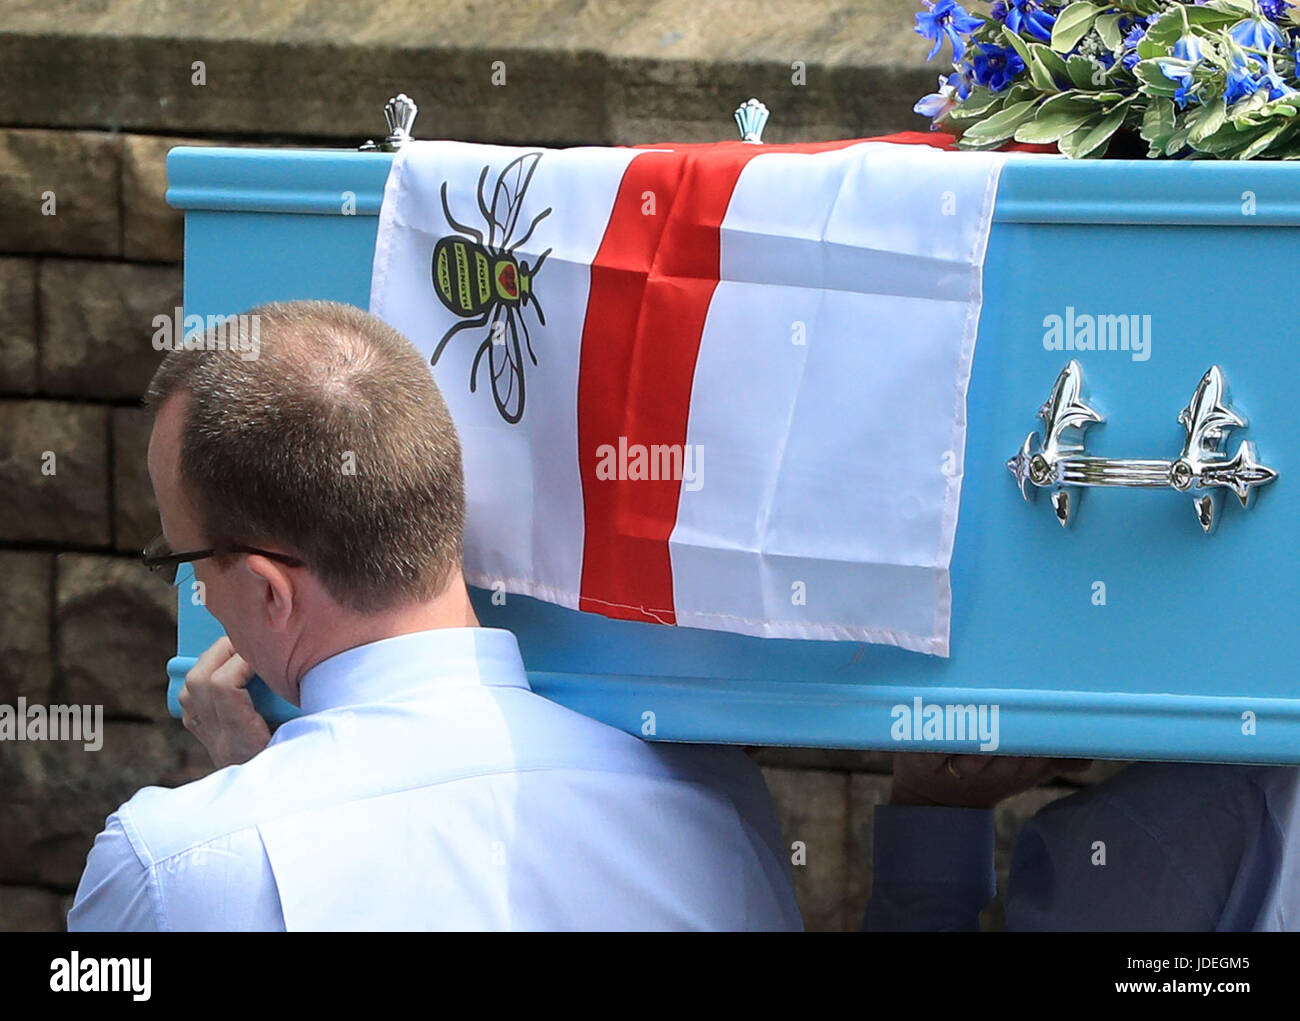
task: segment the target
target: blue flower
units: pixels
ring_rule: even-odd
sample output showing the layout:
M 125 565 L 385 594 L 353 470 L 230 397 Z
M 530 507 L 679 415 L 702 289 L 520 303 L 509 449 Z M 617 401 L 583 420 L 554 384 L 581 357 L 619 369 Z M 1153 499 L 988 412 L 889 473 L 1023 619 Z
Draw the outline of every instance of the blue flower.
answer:
M 1174 45 L 1171 56 L 1178 62 L 1167 60 L 1158 61 L 1158 66 L 1162 74 L 1171 80 L 1180 81 L 1191 77 L 1191 69 L 1185 66 L 1185 62 L 1194 64 L 1203 59 L 1204 54 L 1199 40 L 1194 36 L 1183 36 Z
M 1247 18 L 1237 23 L 1230 29 L 1230 35 L 1235 42 L 1246 48 L 1265 51 L 1272 47 L 1282 47 L 1286 45 L 1285 37 L 1277 25 L 1270 21 L 1260 18 Z
M 1136 18 L 1127 29 L 1121 45 L 1122 63 L 1125 68 L 1131 70 L 1140 59 L 1137 50 L 1138 45 L 1144 38 L 1147 30 L 1153 20 L 1152 16 Z
M 1016 76 L 1025 70 L 1025 64 L 1014 49 L 1001 47 L 993 44 L 981 43 L 978 51 L 971 61 L 975 82 L 997 92 L 1005 90 Z
M 1263 14 L 1275 21 L 1281 19 L 1291 5 L 1290 0 L 1259 0 L 1259 6 Z
M 1290 95 L 1295 95 L 1297 90 L 1287 84 L 1271 66 L 1260 75 L 1262 85 L 1267 85 L 1269 92 L 1269 100 L 1275 100 Z
M 965 36 L 979 28 L 984 22 L 980 19 L 972 16 L 954 0 L 924 0 L 928 10 L 916 13 L 915 32 L 928 39 L 934 40 L 934 45 L 927 56 L 927 60 L 935 58 L 941 48 L 945 37 L 952 45 L 954 63 L 960 61 L 965 54 L 967 47 Z
M 1050 42 L 1053 27 L 1056 21 L 1056 16 L 1043 10 L 1040 0 L 998 0 L 991 9 L 991 16 L 998 21 L 1004 22 L 1011 31 L 1019 33 L 1023 29 L 1036 39 L 1043 42 Z
M 1194 82 L 1190 77 L 1180 84 L 1173 97 L 1176 104 L 1179 109 L 1185 109 L 1190 103 L 1200 103 L 1199 97 L 1191 92 Z
M 1180 84 L 1173 97 L 1179 109 L 1185 109 L 1189 103 L 1199 102 L 1199 98 L 1190 91 L 1195 84 L 1192 70 L 1186 63 L 1195 64 L 1203 58 L 1203 53 L 1199 40 L 1194 36 L 1186 36 L 1179 39 L 1173 47 L 1172 56 L 1182 63 L 1176 63 L 1172 61 L 1158 61 L 1157 66 L 1165 77 Z
M 1199 39 L 1194 36 L 1186 36 L 1180 38 L 1174 45 L 1172 54 L 1175 58 L 1195 62 L 1201 61 L 1204 55 Z
M 1255 93 L 1261 86 L 1261 81 L 1252 70 L 1249 61 L 1233 67 L 1227 74 L 1226 85 L 1224 96 L 1225 102 L 1230 105 Z
M 1247 57 L 1234 54 L 1233 65 L 1227 75 L 1224 99 L 1229 105 L 1265 89 L 1269 101 L 1296 94 L 1296 90 L 1286 83 L 1276 71 L 1272 63 L 1271 54 L 1267 65 L 1261 65 L 1257 57 Z
M 969 83 L 963 74 L 955 71 L 946 77 L 942 76 L 938 78 L 939 90 L 922 98 L 913 107 L 913 112 L 929 117 L 932 121 L 932 128 L 937 127 L 937 122 L 955 105 L 968 97 L 970 90 Z

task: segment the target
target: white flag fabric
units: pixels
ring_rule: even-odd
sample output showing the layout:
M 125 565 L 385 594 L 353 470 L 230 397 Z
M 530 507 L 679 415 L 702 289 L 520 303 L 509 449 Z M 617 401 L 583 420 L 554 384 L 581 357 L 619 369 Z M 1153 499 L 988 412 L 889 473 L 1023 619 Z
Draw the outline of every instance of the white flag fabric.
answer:
M 467 581 L 613 617 L 771 637 L 866 641 L 947 656 L 951 602 L 949 571 L 963 474 L 966 395 L 981 308 L 983 263 L 1003 156 L 873 140 L 791 146 L 731 144 L 549 150 L 417 140 L 396 154 L 382 203 L 369 309 L 409 337 L 428 359 L 463 440 L 468 501 L 465 562 Z

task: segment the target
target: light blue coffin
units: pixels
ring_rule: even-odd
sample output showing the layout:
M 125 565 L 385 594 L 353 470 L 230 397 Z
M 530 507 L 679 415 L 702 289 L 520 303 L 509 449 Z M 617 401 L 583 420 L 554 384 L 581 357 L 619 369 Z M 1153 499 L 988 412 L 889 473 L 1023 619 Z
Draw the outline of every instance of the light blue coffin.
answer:
M 1296 424 L 1297 320 L 1294 283 L 1300 252 L 1300 167 L 1280 164 L 1016 161 L 1005 168 L 986 265 L 985 301 L 970 391 L 966 475 L 953 565 L 952 656 L 944 659 L 879 646 L 763 639 L 603 619 L 511 595 L 503 608 L 478 598 L 480 620 L 516 632 L 537 692 L 635 734 L 652 712 L 657 740 L 973 752 L 971 741 L 894 740 L 895 706 L 997 705 L 1000 754 L 1300 763 L 1300 661 L 1294 473 L 1300 465 Z M 326 298 L 367 306 L 372 250 L 390 156 L 378 153 L 180 148 L 168 156 L 169 202 L 185 211 L 185 302 L 187 314 L 231 314 L 272 299 Z M 1255 440 L 1261 459 L 1280 473 L 1249 512 L 1230 500 L 1216 534 L 1203 535 L 1187 497 L 1170 491 L 1088 490 L 1072 527 L 1060 528 L 1046 499 L 1026 503 L 1004 463 L 1040 423 L 1036 413 L 1071 354 L 1044 349 L 1044 319 L 1067 309 L 1096 314 L 1151 314 L 1151 356 L 1140 362 L 1124 351 L 1078 352 L 1092 402 L 1108 419 L 1087 431 L 1088 453 L 1108 457 L 1173 458 L 1184 440 L 1177 415 L 1210 365 L 1221 364 L 1249 429 L 1228 438 Z M 221 633 L 218 623 L 189 599 L 188 574 L 181 574 L 178 655 L 169 663 L 170 704 L 195 657 Z M 261 688 L 258 706 L 277 721 L 294 710 Z M 350 192 L 356 214 L 341 215 Z

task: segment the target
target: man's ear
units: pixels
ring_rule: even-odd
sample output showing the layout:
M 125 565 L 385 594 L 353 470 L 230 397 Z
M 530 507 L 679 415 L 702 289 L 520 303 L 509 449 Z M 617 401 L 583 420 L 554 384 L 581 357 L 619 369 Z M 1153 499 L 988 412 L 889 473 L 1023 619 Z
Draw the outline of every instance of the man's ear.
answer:
M 292 574 L 286 566 L 270 559 L 256 554 L 250 554 L 244 557 L 245 570 L 251 573 L 261 585 L 261 596 L 268 626 L 274 631 L 284 630 L 292 616 L 299 593 Z

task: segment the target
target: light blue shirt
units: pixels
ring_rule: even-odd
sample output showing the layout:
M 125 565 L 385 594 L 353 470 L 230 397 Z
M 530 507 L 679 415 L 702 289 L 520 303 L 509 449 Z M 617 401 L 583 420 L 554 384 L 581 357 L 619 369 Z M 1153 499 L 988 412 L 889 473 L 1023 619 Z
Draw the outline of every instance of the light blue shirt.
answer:
M 1047 805 L 1024 827 L 1013 852 L 1006 901 L 1006 928 L 1012 931 L 1116 930 L 1123 931 L 1288 931 L 1300 929 L 1300 769 L 1289 767 L 1140 763 L 1089 789 Z M 864 930 L 976 930 L 980 912 L 995 896 L 992 811 L 880 805 L 875 812 L 873 893 L 863 925 Z
M 553 703 L 531 692 L 514 636 L 503 630 L 462 627 L 404 635 L 345 651 L 310 669 L 301 682 L 302 716 L 281 726 L 261 754 L 177 789 L 144 788 L 117 810 L 96 839 L 68 919 L 69 930 L 426 930 L 801 929 L 782 838 L 762 776 L 739 748 L 651 744 Z

